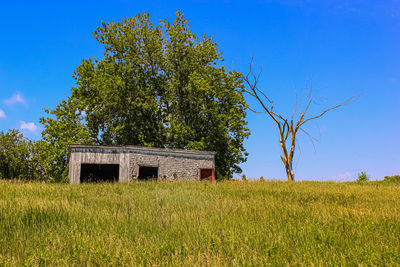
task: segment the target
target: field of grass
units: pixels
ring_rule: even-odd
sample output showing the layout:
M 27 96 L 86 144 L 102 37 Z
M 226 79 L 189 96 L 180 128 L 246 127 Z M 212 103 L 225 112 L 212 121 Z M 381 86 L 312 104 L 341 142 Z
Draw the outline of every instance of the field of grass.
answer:
M 126 184 L 85 184 L 81 185 L 26 183 L 16 183 L 0 181 L 0 266 L 31 265 L 112 265 L 185 265 L 237 266 L 259 265 L 400 265 L 400 186 L 375 183 L 362 184 L 319 182 L 223 182 L 215 184 L 195 182 L 142 182 Z

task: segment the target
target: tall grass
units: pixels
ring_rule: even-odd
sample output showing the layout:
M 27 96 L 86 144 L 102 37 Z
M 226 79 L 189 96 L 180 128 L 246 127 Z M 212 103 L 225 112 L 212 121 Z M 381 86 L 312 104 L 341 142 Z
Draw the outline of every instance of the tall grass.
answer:
M 395 185 L 371 184 L 354 184 L 319 182 L 225 182 L 214 184 L 195 182 L 150 182 L 123 184 L 85 184 L 79 185 L 0 182 L 0 265 L 147 265 L 233 265 L 398 265 L 400 261 L 400 187 Z

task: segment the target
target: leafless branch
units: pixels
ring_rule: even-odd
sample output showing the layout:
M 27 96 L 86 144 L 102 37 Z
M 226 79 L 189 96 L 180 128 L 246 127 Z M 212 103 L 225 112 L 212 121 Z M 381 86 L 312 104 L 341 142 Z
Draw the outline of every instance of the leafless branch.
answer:
M 259 80 L 262 72 L 261 68 L 257 75 L 253 71 L 253 61 L 254 57 L 252 57 L 249 66 L 249 71 L 243 79 L 247 86 L 242 92 L 246 93 L 255 98 L 262 107 L 261 111 L 249 107 L 249 110 L 255 113 L 267 113 L 274 121 L 279 131 L 280 144 L 282 152 L 281 158 L 285 168 L 289 181 L 294 181 L 293 166 L 293 159 L 296 146 L 296 135 L 299 129 L 309 138 L 315 151 L 315 145 L 314 141 L 319 141 L 312 136 L 305 130 L 301 127 L 306 123 L 310 121 L 321 117 L 325 114 L 330 111 L 347 105 L 353 102 L 359 98 L 359 96 L 353 97 L 338 105 L 336 105 L 322 111 L 322 112 L 315 116 L 305 119 L 307 113 L 313 101 L 312 90 L 312 79 L 311 81 L 305 108 L 300 114 L 299 118 L 295 119 L 297 109 L 300 102 L 296 96 L 296 101 L 291 114 L 290 120 L 274 111 L 274 103 L 263 91 L 258 88 Z M 290 135 L 290 142 L 288 139 Z
M 317 143 L 318 140 L 302 128 L 300 127 L 299 129 L 304 133 L 305 133 L 307 137 L 308 137 L 311 142 L 313 146 L 314 152 L 316 152 L 316 149 L 314 141 L 316 141 Z
M 331 107 L 325 110 L 318 115 L 307 119 L 303 121 L 300 125 L 300 126 L 306 123 L 307 122 L 321 117 L 326 113 L 333 110 L 341 107 L 346 106 L 354 102 L 358 99 L 359 99 L 360 95 L 358 95 L 350 98 L 341 104 Z

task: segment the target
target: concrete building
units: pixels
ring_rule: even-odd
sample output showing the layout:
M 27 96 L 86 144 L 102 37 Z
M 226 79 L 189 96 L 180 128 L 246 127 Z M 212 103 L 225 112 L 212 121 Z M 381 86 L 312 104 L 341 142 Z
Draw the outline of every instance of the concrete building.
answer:
M 76 145 L 69 145 L 69 173 L 70 183 L 97 182 L 112 182 L 116 181 L 125 182 L 137 180 L 141 180 L 156 179 L 160 180 L 167 179 L 180 179 L 201 180 L 205 179 L 211 181 L 215 180 L 215 152 L 195 151 L 185 150 L 165 149 L 135 146 L 98 146 Z

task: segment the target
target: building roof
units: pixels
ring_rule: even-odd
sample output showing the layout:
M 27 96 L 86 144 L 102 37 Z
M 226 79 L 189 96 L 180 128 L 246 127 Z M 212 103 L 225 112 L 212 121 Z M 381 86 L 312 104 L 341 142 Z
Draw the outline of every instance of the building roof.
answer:
M 131 152 L 135 152 L 147 154 L 172 154 L 191 156 L 199 156 L 214 157 L 217 152 L 205 151 L 199 151 L 189 150 L 177 149 L 159 148 L 139 146 L 133 146 L 129 145 L 125 146 L 106 146 L 88 145 L 84 145 L 70 144 L 69 147 L 70 152 L 96 152 L 100 150 L 109 151 L 115 151 L 114 153 L 118 151 L 127 153 Z

